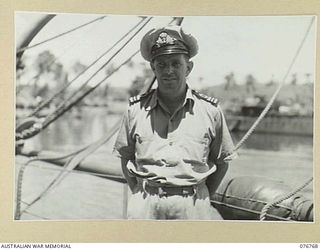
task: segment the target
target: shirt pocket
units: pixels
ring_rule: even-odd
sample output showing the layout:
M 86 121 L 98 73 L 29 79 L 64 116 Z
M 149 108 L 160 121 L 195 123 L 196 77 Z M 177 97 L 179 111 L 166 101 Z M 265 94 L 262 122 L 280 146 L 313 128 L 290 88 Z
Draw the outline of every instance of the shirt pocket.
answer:
M 150 157 L 150 156 L 152 152 L 152 148 L 150 146 L 152 145 L 150 145 L 153 139 L 153 136 L 144 136 L 137 134 L 135 134 L 135 139 L 136 153 L 136 157 L 137 159 L 146 158 Z
M 206 163 L 207 161 L 209 152 L 209 148 L 211 140 L 208 134 L 205 134 L 201 136 L 198 136 L 187 134 L 183 136 L 183 141 L 180 146 L 182 147 L 188 156 L 189 160 L 193 160 L 202 162 Z

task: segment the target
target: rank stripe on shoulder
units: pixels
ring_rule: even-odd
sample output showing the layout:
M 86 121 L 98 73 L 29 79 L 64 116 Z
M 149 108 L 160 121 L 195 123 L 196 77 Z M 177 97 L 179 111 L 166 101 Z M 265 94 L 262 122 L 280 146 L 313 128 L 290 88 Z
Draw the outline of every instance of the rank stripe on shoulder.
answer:
M 129 98 L 129 104 L 131 105 L 141 101 L 141 97 L 142 98 L 149 95 L 149 94 L 153 92 L 153 90 L 149 91 L 140 95 L 133 96 Z
M 198 92 L 194 90 L 193 89 L 193 93 L 199 97 L 200 98 L 216 106 L 218 105 L 219 101 L 217 98 L 211 97 L 204 94 Z
M 138 96 L 133 96 L 129 98 L 129 103 L 132 104 L 139 102 L 141 98 L 141 95 L 136 95 Z

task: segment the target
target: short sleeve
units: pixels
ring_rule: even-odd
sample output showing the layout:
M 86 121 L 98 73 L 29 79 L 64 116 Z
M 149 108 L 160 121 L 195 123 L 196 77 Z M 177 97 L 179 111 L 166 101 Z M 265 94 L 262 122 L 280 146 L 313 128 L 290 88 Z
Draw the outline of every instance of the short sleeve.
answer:
M 214 131 L 215 136 L 210 145 L 210 150 L 209 154 L 208 161 L 217 165 L 230 161 L 237 157 L 237 153 L 235 152 L 234 151 L 234 145 L 224 116 L 222 111 L 220 107 L 218 107 L 218 112 L 215 118 L 215 122 Z
M 117 138 L 114 146 L 113 153 L 115 155 L 122 158 L 129 160 L 134 160 L 135 158 L 135 143 L 133 138 L 131 129 L 130 125 L 130 121 L 129 114 L 130 116 L 129 108 L 126 113 L 124 115 L 122 120 Z

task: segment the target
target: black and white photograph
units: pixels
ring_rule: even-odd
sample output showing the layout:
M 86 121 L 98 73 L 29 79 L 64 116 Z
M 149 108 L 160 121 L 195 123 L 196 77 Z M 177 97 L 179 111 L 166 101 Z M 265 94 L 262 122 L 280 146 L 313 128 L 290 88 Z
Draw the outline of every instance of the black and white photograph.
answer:
M 17 11 L 14 18 L 15 34 L 15 149 L 13 216 L 16 221 L 138 220 L 174 220 L 242 222 L 314 223 L 314 168 L 313 164 L 314 140 L 314 97 L 316 50 L 316 15 L 226 16 L 163 16 L 28 12 Z

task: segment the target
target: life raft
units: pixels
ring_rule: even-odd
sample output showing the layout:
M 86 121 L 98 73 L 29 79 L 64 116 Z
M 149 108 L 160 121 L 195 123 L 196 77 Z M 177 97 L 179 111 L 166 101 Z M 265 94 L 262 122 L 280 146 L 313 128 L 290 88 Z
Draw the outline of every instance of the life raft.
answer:
M 211 196 L 211 203 L 219 212 L 225 220 L 259 220 L 263 209 L 266 205 L 280 198 L 285 196 L 292 191 L 292 188 L 288 186 L 281 181 L 270 179 L 264 177 L 250 176 L 240 176 L 224 182 L 219 188 L 216 193 Z M 270 207 L 267 212 L 265 220 L 300 221 L 313 221 L 313 201 L 304 197 L 301 193 L 297 193 L 289 198 L 284 200 L 278 204 Z

